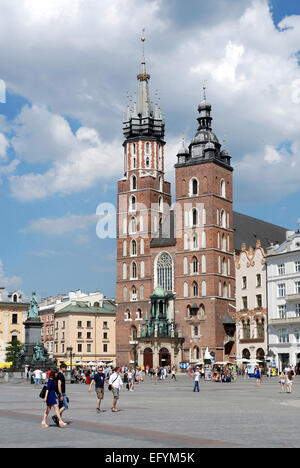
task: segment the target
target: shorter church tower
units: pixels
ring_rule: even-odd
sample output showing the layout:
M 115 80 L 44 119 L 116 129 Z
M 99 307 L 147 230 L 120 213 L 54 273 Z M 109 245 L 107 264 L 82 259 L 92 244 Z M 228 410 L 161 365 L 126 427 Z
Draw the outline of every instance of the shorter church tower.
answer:
M 222 150 L 218 138 L 212 131 L 211 106 L 204 93 L 204 99 L 199 106 L 198 130 L 188 149 L 183 145 L 178 154 L 178 162 L 175 167 L 176 173 L 176 204 L 180 207 L 176 222 L 176 301 L 175 320 L 185 339 L 185 360 L 189 362 L 198 362 L 204 359 L 205 351 L 207 347 L 217 361 L 223 361 L 234 353 L 234 331 L 228 322 L 235 306 L 235 282 L 233 230 L 232 173 L 231 158 L 227 150 Z

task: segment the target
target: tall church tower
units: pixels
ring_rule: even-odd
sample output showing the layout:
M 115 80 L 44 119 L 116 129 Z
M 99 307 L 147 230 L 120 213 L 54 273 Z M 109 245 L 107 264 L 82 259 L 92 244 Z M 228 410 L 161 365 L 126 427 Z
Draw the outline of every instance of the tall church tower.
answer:
M 222 149 L 218 139 L 212 131 L 211 105 L 207 102 L 205 92 L 204 99 L 199 106 L 198 130 L 188 149 L 183 144 L 178 154 L 178 162 L 175 167 L 176 175 L 176 203 L 179 208 L 176 223 L 176 235 L 177 239 L 176 256 L 176 304 L 175 319 L 185 338 L 185 360 L 192 362 L 203 360 L 206 347 L 214 355 L 217 361 L 223 361 L 226 357 L 232 356 L 234 351 L 234 322 L 231 317 L 235 302 L 235 275 L 234 264 L 232 178 L 233 170 L 229 153 Z
M 129 105 L 123 122 L 124 144 L 124 176 L 118 183 L 118 205 L 117 224 L 118 228 L 117 241 L 117 312 L 116 316 L 117 338 L 116 346 L 118 366 L 136 362 L 135 349 L 135 340 L 142 326 L 150 312 L 149 298 L 153 290 L 153 274 L 151 262 L 150 243 L 154 232 L 158 231 L 164 219 L 166 209 L 171 203 L 170 184 L 164 180 L 164 141 L 165 125 L 161 111 L 157 104 L 154 109 L 150 98 L 149 85 L 150 75 L 147 73 L 143 46 L 143 56 L 140 73 L 137 77 L 138 83 L 137 101 L 133 106 Z M 143 44 L 146 38 L 142 38 Z

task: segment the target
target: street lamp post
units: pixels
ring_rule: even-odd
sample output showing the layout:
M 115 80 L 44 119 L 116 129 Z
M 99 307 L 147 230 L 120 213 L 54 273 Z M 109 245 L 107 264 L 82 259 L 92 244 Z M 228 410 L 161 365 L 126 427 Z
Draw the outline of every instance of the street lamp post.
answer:
M 71 347 L 67 347 L 67 352 L 69 352 L 70 360 L 70 368 L 71 366 L 70 379 L 72 383 L 72 365 L 73 367 L 72 360 L 73 356 L 74 356 L 72 352 L 73 351 L 73 347 L 69 346 Z

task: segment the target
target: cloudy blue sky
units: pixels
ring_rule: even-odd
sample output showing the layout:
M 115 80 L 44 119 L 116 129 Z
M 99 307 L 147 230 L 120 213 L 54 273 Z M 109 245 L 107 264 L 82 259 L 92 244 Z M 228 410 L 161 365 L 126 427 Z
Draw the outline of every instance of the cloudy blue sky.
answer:
M 148 70 L 151 74 L 151 92 L 158 88 L 167 127 L 167 178 L 174 178 L 173 166 L 183 132 L 188 143 L 196 131 L 197 104 L 201 101 L 203 81 L 207 80 L 208 96 L 213 106 L 213 127 L 220 140 L 226 139 L 235 170 L 235 210 L 293 229 L 299 220 L 300 172 L 300 76 L 299 59 L 300 37 L 300 6 L 298 0 L 188 0 L 38 0 L 0 0 L 0 78 L 6 85 L 6 103 L 0 103 L 0 205 L 1 215 L 0 284 L 10 290 L 17 288 L 29 295 L 34 289 L 41 297 L 80 288 L 85 291 L 100 290 L 112 297 L 115 293 L 115 240 L 99 240 L 96 235 L 96 208 L 102 202 L 116 202 L 116 183 L 122 172 L 122 116 L 127 104 L 126 94 L 137 90 L 136 75 L 139 70 L 141 53 L 140 37 L 142 28 L 146 27 L 146 57 Z

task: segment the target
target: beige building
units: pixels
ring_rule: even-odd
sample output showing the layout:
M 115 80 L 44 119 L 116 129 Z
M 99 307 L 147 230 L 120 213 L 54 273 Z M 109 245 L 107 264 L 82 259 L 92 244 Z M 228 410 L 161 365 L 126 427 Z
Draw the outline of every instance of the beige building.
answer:
M 59 362 L 70 362 L 70 353 L 72 353 L 72 364 L 80 364 L 78 363 L 86 364 L 92 362 L 96 364 L 99 362 L 115 364 L 116 358 L 115 325 L 116 317 L 116 304 L 111 300 L 107 299 L 103 299 L 99 305 L 94 306 L 83 301 L 72 301 L 65 305 L 61 304 L 59 310 L 55 310 L 54 344 L 54 358 Z
M 259 241 L 257 241 L 255 250 L 251 246 L 247 251 L 246 244 L 242 244 L 242 249 L 240 253 L 236 255 L 236 305 L 237 309 L 236 314 L 237 340 L 237 356 L 238 360 L 244 359 L 259 360 L 264 360 L 267 353 L 267 303 L 266 280 L 266 254 Z
M 6 350 L 9 342 L 18 341 L 24 344 L 25 340 L 25 328 L 23 324 L 27 318 L 29 310 L 29 304 L 22 302 L 22 295 L 19 291 L 15 291 L 6 297 L 7 300 L 3 300 L 0 294 L 0 363 L 6 363 Z

